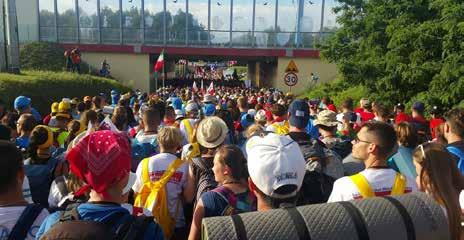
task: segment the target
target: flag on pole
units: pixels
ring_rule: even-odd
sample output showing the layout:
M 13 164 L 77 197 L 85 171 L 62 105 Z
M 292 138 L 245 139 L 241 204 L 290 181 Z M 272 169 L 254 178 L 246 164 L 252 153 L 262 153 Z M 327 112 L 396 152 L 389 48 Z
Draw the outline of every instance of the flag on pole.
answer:
M 214 95 L 215 93 L 213 81 L 212 81 L 210 85 L 207 90 L 207 93 L 211 95 Z
M 198 90 L 198 88 L 195 81 L 193 83 L 192 90 L 193 92 L 197 92 Z
M 157 72 L 161 72 L 163 70 L 164 64 L 164 49 L 160 54 L 158 58 L 156 64 L 155 62 L 154 71 Z

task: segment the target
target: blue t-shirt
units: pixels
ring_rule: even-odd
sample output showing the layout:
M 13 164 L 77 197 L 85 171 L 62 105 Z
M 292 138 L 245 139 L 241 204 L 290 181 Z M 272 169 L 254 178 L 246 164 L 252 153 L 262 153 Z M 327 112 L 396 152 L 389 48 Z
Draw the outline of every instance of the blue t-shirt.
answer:
M 77 210 L 82 220 L 91 221 L 103 222 L 107 222 L 111 220 L 115 216 L 119 216 L 122 211 L 125 215 L 118 220 L 111 230 L 116 231 L 118 227 L 126 221 L 131 215 L 129 211 L 119 205 L 115 204 L 99 204 L 85 203 L 78 206 Z M 53 225 L 59 221 L 62 212 L 55 212 L 47 217 L 42 224 L 38 231 L 36 235 L 36 239 L 39 240 L 41 236 L 49 230 Z M 143 236 L 145 240 L 163 240 L 164 236 L 162 230 L 159 225 L 155 224 L 155 222 L 151 222 L 148 226 Z
M 204 217 L 208 217 L 228 215 L 229 214 L 223 214 L 228 211 L 225 209 L 229 206 L 229 202 L 225 198 L 228 196 L 222 196 L 218 193 L 213 191 L 209 191 L 201 194 L 201 199 L 203 203 L 204 209 Z M 256 202 L 255 198 L 250 198 L 250 192 L 246 190 L 246 192 L 235 194 L 234 195 L 237 202 L 235 208 L 239 213 L 246 212 L 256 211 Z
M 29 145 L 30 138 L 26 136 L 21 136 L 23 137 L 19 136 L 21 137 L 16 138 L 15 142 L 17 147 L 20 149 L 27 149 Z

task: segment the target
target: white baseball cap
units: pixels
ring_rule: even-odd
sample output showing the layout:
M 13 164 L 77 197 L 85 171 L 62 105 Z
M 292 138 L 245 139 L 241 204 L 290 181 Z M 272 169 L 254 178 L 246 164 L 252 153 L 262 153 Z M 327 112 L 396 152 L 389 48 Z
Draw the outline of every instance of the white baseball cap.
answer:
M 289 137 L 271 133 L 263 137 L 256 136 L 249 139 L 246 146 L 246 150 L 248 157 L 248 170 L 251 179 L 258 189 L 268 196 L 275 198 L 282 199 L 292 197 L 296 195 L 301 187 L 305 172 L 305 161 L 298 144 Z M 279 194 L 274 191 L 285 185 L 296 185 L 297 189 L 290 193 L 284 194 Z

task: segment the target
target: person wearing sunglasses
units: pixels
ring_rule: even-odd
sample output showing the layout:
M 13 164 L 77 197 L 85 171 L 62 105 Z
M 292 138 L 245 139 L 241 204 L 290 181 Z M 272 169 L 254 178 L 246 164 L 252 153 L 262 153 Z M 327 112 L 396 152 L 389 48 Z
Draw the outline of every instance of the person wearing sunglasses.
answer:
M 397 137 L 393 127 L 385 123 L 375 121 L 371 121 L 364 124 L 352 142 L 353 146 L 352 153 L 353 157 L 361 160 L 365 164 L 365 169 L 357 174 L 341 178 L 335 181 L 332 192 L 327 202 L 349 201 L 355 199 L 360 199 L 378 196 L 397 195 L 416 191 L 417 187 L 415 181 L 407 178 L 389 167 L 386 160 L 396 151 L 397 145 Z
M 459 195 L 464 188 L 464 180 L 452 158 L 456 158 L 442 145 L 437 143 L 426 143 L 417 147 L 413 153 L 413 161 L 418 175 L 416 181 L 420 191 L 426 192 L 426 193 L 440 204 L 448 218 L 449 228 L 451 235 L 451 239 L 463 239 L 463 234 L 461 234 L 463 229 L 461 224 L 463 215 L 463 204 L 459 204 Z

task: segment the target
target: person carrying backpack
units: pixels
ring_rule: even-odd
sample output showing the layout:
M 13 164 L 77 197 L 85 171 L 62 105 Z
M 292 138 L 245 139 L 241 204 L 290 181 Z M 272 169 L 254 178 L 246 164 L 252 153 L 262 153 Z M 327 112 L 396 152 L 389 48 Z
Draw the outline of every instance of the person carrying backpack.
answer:
M 457 164 L 458 168 L 463 175 L 464 173 L 464 108 L 456 108 L 447 112 L 444 116 L 445 120 L 444 131 L 444 136 L 447 141 L 448 145 L 446 146 L 447 150 L 453 154 L 457 159 Z
M 201 195 L 199 202 L 197 203 L 189 236 L 189 240 L 199 239 L 201 230 L 201 222 L 204 217 L 225 216 L 248 212 L 256 210 L 256 198 L 252 192 L 248 189 L 247 182 L 248 174 L 246 160 L 240 148 L 234 145 L 224 145 L 218 149 L 215 155 L 213 168 L 215 179 L 221 185 L 216 188 Z
M 139 131 L 134 139 L 132 139 L 131 147 L 132 149 L 132 162 L 131 171 L 135 172 L 140 162 L 145 158 L 150 157 L 154 155 L 159 152 L 157 140 L 157 135 L 159 126 L 161 122 L 160 115 L 159 111 L 155 108 L 149 107 L 149 108 L 142 110 L 142 123 L 143 129 Z
M 86 183 L 76 194 L 90 189 L 90 198 L 88 202 L 77 205 L 69 205 L 65 211 L 59 211 L 48 216 L 41 226 L 35 239 L 154 239 L 164 239 L 162 229 L 149 217 L 131 215 L 127 209 L 123 208 L 121 204 L 126 203 L 129 191 L 126 191 L 127 185 L 131 185 L 129 182 L 131 158 L 129 141 L 125 135 L 107 130 L 91 132 L 69 150 L 66 158 L 69 162 L 71 171 Z
M 268 127 L 267 125 L 266 131 L 273 132 L 280 135 L 284 135 L 288 133 L 289 131 L 289 124 L 287 120 L 286 111 L 285 107 L 282 105 L 278 104 L 274 104 L 271 109 L 272 116 L 273 118 L 273 122 Z
M 2 159 L 0 162 L 0 239 L 23 239 L 30 240 L 35 239 L 36 233 L 40 225 L 49 214 L 47 210 L 36 204 L 29 204 L 24 197 L 22 188 L 24 179 L 24 173 L 22 155 L 20 151 L 13 143 L 4 140 L 0 140 L 0 152 Z
M 52 130 L 47 126 L 39 125 L 34 128 L 31 134 L 30 144 L 28 150 L 30 158 L 26 159 L 24 162 L 24 167 L 25 173 L 28 178 L 32 196 L 34 202 L 48 208 L 48 197 L 51 184 L 54 178 L 62 174 L 57 170 L 61 169 L 62 164 L 57 156 L 60 151 L 53 152 L 52 146 L 54 141 Z
M 143 159 L 137 168 L 136 174 L 137 176 L 133 189 L 136 195 L 135 202 L 135 207 L 143 207 L 151 211 L 156 220 L 160 225 L 163 230 L 166 239 L 185 239 L 187 232 L 186 223 L 183 206 L 184 202 L 191 202 L 194 194 L 193 176 L 189 172 L 189 165 L 176 156 L 176 151 L 181 148 L 182 139 L 182 135 L 179 129 L 172 127 L 164 127 L 159 132 L 157 137 L 160 149 L 160 153 L 152 157 Z

